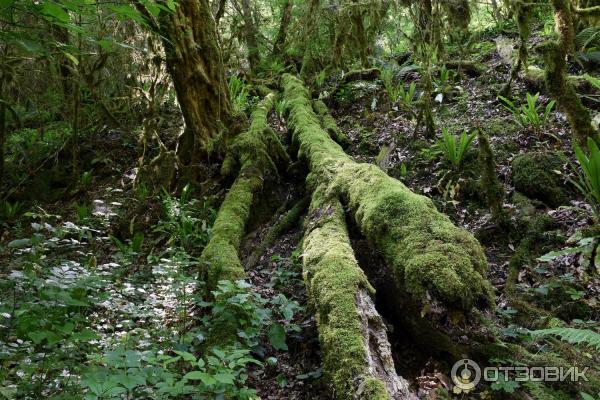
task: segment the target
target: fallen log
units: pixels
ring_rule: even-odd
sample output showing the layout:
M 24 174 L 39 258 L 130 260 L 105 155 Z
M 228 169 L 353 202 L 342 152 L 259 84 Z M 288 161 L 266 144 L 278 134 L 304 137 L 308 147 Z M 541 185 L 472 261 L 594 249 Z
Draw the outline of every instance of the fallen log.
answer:
M 484 277 L 487 265 L 483 250 L 475 238 L 467 231 L 452 224 L 448 217 L 437 211 L 430 199 L 414 193 L 399 181 L 390 177 L 374 165 L 354 162 L 329 136 L 322 128 L 312 108 L 309 92 L 299 79 L 286 73 L 282 78 L 288 123 L 293 132 L 293 140 L 298 143 L 300 156 L 307 160 L 312 175 L 327 192 L 335 193 L 349 208 L 360 231 L 374 247 L 380 250 L 386 263 L 391 269 L 398 288 L 422 303 L 427 303 L 429 298 L 440 302 L 449 308 L 469 311 L 477 301 L 491 303 L 491 287 Z
M 324 369 L 332 381 L 335 399 L 410 399 L 407 381 L 396 374 L 384 323 L 376 310 L 371 297 L 374 291 L 356 261 L 347 232 L 343 208 L 336 196 L 329 193 L 325 185 L 318 183 L 314 189 L 306 226 L 303 248 L 304 277 L 310 301 L 316 313 L 320 342 L 322 347 Z M 309 180 L 319 180 L 314 174 Z
M 265 97 L 252 113 L 250 126 L 248 130 L 234 139 L 232 144 L 229 148 L 222 167 L 222 175 L 232 175 L 236 170 L 240 171 L 222 203 L 213 226 L 211 239 L 201 254 L 199 261 L 201 268 L 201 280 L 205 282 L 207 291 L 214 290 L 219 280 L 235 280 L 245 278 L 245 271 L 239 257 L 239 249 L 245 233 L 245 229 L 256 194 L 260 192 L 267 177 L 277 177 L 277 164 L 289 163 L 289 159 L 278 138 L 267 124 L 267 116 L 274 103 L 274 95 L 271 93 Z

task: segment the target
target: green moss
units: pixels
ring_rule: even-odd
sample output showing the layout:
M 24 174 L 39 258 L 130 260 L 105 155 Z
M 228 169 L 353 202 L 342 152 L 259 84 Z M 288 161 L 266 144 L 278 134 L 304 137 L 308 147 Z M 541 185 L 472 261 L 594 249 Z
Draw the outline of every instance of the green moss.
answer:
M 479 149 L 478 158 L 481 175 L 479 185 L 485 195 L 486 201 L 491 211 L 495 223 L 499 226 L 504 228 L 508 227 L 510 221 L 503 208 L 503 202 L 505 195 L 504 188 L 497 178 L 496 169 L 496 165 L 493 152 L 487 136 L 480 129 L 478 132 L 478 143 Z
M 427 293 L 449 306 L 469 310 L 477 299 L 490 299 L 490 287 L 483 277 L 486 269 L 486 261 L 479 243 L 467 231 L 452 224 L 448 217 L 438 212 L 429 198 L 415 194 L 400 182 L 390 177 L 374 165 L 356 163 L 333 141 L 321 127 L 312 109 L 307 91 L 300 80 L 290 75 L 284 75 L 283 80 L 287 109 L 289 114 L 288 121 L 294 132 L 294 140 L 300 144 L 300 155 L 307 158 L 312 173 L 326 186 L 326 190 L 340 195 L 348 205 L 359 228 L 374 246 L 381 251 L 386 262 L 394 271 L 398 286 L 412 295 L 416 300 L 424 301 Z
M 386 390 L 385 386 L 381 380 L 368 377 L 364 382 L 357 395 L 358 400 L 385 400 L 390 398 Z
M 323 101 L 319 100 L 313 100 L 313 108 L 315 112 L 319 117 L 323 128 L 327 131 L 331 138 L 339 144 L 344 147 L 348 146 L 350 143 L 349 139 L 340 131 L 335 120 L 328 111 L 327 107 Z
M 294 224 L 300 220 L 302 213 L 304 213 L 308 206 L 310 198 L 308 197 L 304 197 L 299 201 L 280 218 L 271 228 L 258 247 L 248 258 L 247 263 L 248 268 L 251 268 L 255 266 L 259 258 L 266 250 L 270 246 L 284 233 L 292 228 Z
M 366 344 L 361 331 L 361 323 L 356 301 L 357 292 L 361 288 L 373 291 L 355 258 L 346 229 L 343 208 L 340 201 L 328 194 L 326 186 L 318 185 L 314 190 L 307 223 L 307 227 L 303 245 L 304 276 L 311 303 L 315 308 L 320 341 L 323 351 L 323 368 L 332 381 L 336 399 L 352 399 L 355 391 L 356 378 L 367 374 Z M 375 385 L 380 388 L 378 399 L 388 399 L 385 390 L 381 392 L 382 383 L 369 382 L 369 388 Z
M 564 204 L 568 204 L 568 198 L 561 180 L 560 176 L 552 171 L 561 171 L 563 163 L 562 158 L 557 153 L 544 153 L 538 152 L 534 153 L 521 154 L 515 157 L 512 163 L 512 176 L 515 189 L 529 197 L 542 201 L 550 207 L 557 207 Z
M 245 228 L 256 193 L 262 189 L 265 178 L 269 176 L 277 176 L 276 160 L 289 160 L 277 137 L 267 125 L 267 116 L 274 103 L 274 95 L 270 94 L 257 106 L 253 113 L 250 127 L 247 131 L 235 138 L 228 151 L 227 157 L 222 168 L 222 173 L 226 175 L 233 174 L 235 168 L 239 166 L 239 172 L 237 177 L 223 201 L 212 229 L 212 235 L 199 260 L 207 290 L 213 290 L 219 280 L 235 280 L 245 277 L 244 269 L 239 258 L 238 251 L 245 232 Z

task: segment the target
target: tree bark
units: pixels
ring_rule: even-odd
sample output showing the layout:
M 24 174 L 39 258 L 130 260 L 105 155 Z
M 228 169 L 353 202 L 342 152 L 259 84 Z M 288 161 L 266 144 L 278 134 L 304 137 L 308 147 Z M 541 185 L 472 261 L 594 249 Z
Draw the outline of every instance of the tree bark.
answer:
M 250 65 L 251 73 L 255 73 L 260 61 L 257 38 L 257 31 L 250 3 L 250 0 L 242 0 L 242 10 L 244 21 L 244 35 L 248 53 L 248 60 Z
M 215 18 L 215 25 L 218 26 L 220 21 L 220 20 L 224 14 L 225 10 L 226 2 L 226 0 L 219 0 L 217 9 L 215 13 L 214 20 Z
M 318 12 L 320 5 L 320 0 L 311 0 L 307 14 L 305 26 L 306 26 L 304 37 L 304 50 L 301 69 L 300 73 L 302 77 L 306 77 L 313 73 L 315 68 L 314 67 L 315 61 L 312 46 L 314 45 L 313 41 L 318 29 L 317 21 L 318 17 Z
M 350 11 L 352 24 L 354 28 L 354 35 L 357 45 L 361 62 L 363 68 L 368 68 L 370 64 L 368 58 L 368 41 L 367 36 L 364 25 L 363 18 L 363 14 L 361 10 L 361 6 L 358 1 L 354 1 L 351 6 L 352 8 L 351 13 Z
M 0 192 L 1 192 L 4 176 L 5 154 L 6 128 L 6 106 L 0 97 Z M 1 87 L 0 89 L 0 95 L 2 94 Z
M 273 47 L 272 54 L 273 57 L 278 57 L 282 54 L 285 47 L 285 43 L 287 39 L 287 31 L 291 20 L 293 5 L 293 0 L 285 0 L 282 10 L 281 15 L 281 19 L 280 24 Z
M 491 288 L 484 277 L 487 263 L 480 245 L 469 232 L 452 224 L 448 217 L 438 212 L 429 198 L 415 194 L 399 181 L 388 176 L 375 165 L 356 163 L 329 136 L 320 126 L 318 118 L 312 110 L 309 93 L 298 78 L 287 74 L 283 76 L 284 94 L 288 116 L 287 120 L 300 150 L 300 155 L 308 161 L 312 179 L 325 186 L 328 192 L 336 193 L 353 215 L 354 221 L 363 234 L 375 248 L 379 250 L 392 271 L 398 288 L 418 301 L 427 303 L 427 298 L 434 299 L 451 309 L 468 311 L 479 301 L 490 301 Z
M 186 129 L 179 139 L 177 152 L 181 162 L 187 165 L 201 162 L 200 157 L 204 154 L 210 154 L 222 145 L 221 134 L 232 124 L 232 112 L 222 59 L 218 43 L 215 23 L 207 0 L 187 0 L 179 2 L 174 12 L 162 12 L 159 18 L 159 27 L 163 36 L 163 45 L 165 49 L 167 66 L 174 83 L 178 99 L 186 125 Z
M 583 146 L 586 146 L 587 138 L 590 137 L 594 138 L 597 133 L 591 123 L 591 116 L 589 110 L 584 107 L 568 77 L 567 62 L 567 56 L 573 51 L 575 34 L 569 0 L 552 0 L 555 16 L 556 28 L 559 34 L 558 41 L 549 41 L 541 46 L 545 61 L 545 80 L 548 91 L 556 100 L 560 108 L 565 111 L 575 139 Z

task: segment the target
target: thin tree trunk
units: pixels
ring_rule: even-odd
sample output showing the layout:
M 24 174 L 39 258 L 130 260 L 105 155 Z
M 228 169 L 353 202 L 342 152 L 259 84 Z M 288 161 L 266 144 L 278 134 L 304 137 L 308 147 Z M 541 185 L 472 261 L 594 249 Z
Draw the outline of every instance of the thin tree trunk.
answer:
M 6 106 L 3 101 L 0 101 L 0 190 L 2 189 L 2 185 L 4 177 L 5 152 L 6 130 Z M 0 87 L 0 96 L 2 93 Z
M 287 33 L 289 25 L 291 21 L 292 12 L 293 6 L 293 0 L 285 0 L 285 2 L 282 9 L 280 25 L 277 33 L 272 52 L 273 57 L 279 57 L 283 52 L 285 44 L 287 37 Z
M 368 54 L 368 42 L 365 29 L 363 20 L 363 16 L 360 7 L 361 7 L 360 2 L 354 1 L 352 5 L 351 15 L 351 19 L 354 29 L 354 34 L 357 45 L 359 51 L 359 55 L 361 60 L 362 67 L 367 68 L 369 67 Z
M 218 7 L 215 13 L 214 20 L 215 18 L 215 25 L 218 26 L 220 21 L 220 20 L 224 14 L 225 10 L 226 2 L 226 0 L 219 0 Z
M 257 38 L 257 30 L 254 21 L 250 0 L 241 0 L 244 23 L 244 35 L 248 53 L 248 59 L 250 66 L 251 72 L 255 73 L 260 61 Z
M 556 100 L 560 108 L 564 110 L 572 129 L 574 137 L 581 145 L 585 146 L 588 137 L 594 137 L 597 133 L 591 123 L 590 111 L 582 104 L 572 84 L 568 79 L 567 56 L 573 51 L 575 34 L 569 0 L 551 0 L 554 8 L 556 27 L 559 34 L 559 40 L 546 43 L 543 47 L 545 59 L 545 78 L 547 89 Z
M 306 77 L 314 72 L 314 58 L 312 46 L 314 45 L 313 40 L 318 29 L 317 22 L 318 15 L 317 14 L 320 4 L 320 0 L 311 0 L 306 20 L 306 26 L 304 38 L 304 51 L 301 69 L 301 76 Z

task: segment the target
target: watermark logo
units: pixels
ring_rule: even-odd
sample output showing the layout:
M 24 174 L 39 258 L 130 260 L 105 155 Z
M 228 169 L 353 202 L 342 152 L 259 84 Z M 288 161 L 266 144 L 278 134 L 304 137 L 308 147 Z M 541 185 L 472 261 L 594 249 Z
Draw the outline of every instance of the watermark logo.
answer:
M 475 361 L 468 359 L 462 359 L 454 364 L 451 371 L 451 378 L 455 386 L 462 391 L 468 392 L 474 389 L 481 379 L 481 370 L 479 366 Z
M 487 382 L 509 381 L 524 382 L 528 381 L 539 382 L 550 382 L 569 381 L 573 382 L 584 381 L 588 381 L 586 373 L 590 367 L 585 367 L 581 369 L 577 367 L 535 366 L 536 367 L 520 366 L 511 366 L 489 367 L 481 368 L 475 361 L 468 359 L 462 359 L 454 364 L 451 371 L 451 379 L 455 386 L 454 393 L 467 393 L 471 391 L 483 380 Z

